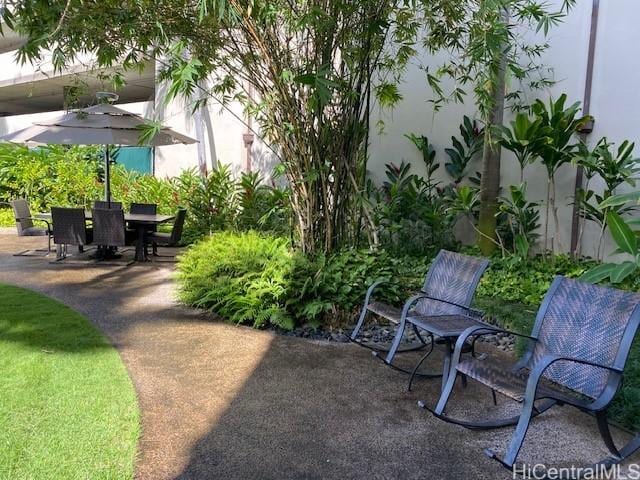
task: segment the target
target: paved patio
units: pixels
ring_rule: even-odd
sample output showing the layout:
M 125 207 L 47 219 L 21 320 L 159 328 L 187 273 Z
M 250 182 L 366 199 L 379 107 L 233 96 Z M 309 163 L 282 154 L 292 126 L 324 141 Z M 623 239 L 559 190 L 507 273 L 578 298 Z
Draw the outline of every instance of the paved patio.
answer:
M 100 266 L 50 265 L 45 258 L 11 256 L 28 245 L 43 246 L 44 238 L 21 239 L 5 229 L 0 232 L 0 281 L 28 287 L 51 296 L 83 313 L 111 339 L 123 358 L 139 396 L 143 426 L 136 477 L 142 479 L 356 479 L 408 479 L 511 478 L 511 474 L 481 454 L 486 447 L 504 451 L 512 429 L 476 433 L 439 421 L 415 405 L 419 397 L 435 403 L 439 384 L 433 381 L 420 381 L 411 393 L 405 392 L 406 378 L 371 358 L 368 352 L 353 345 L 306 341 L 229 325 L 209 316 L 175 304 L 171 265 Z M 555 465 L 580 465 L 606 454 L 592 419 L 570 408 L 558 408 L 534 421 L 520 459 L 532 463 L 541 461 Z M 497 415 L 512 406 L 503 398 L 495 408 L 489 393 L 473 384 L 451 404 L 451 413 L 472 415 L 489 411 Z

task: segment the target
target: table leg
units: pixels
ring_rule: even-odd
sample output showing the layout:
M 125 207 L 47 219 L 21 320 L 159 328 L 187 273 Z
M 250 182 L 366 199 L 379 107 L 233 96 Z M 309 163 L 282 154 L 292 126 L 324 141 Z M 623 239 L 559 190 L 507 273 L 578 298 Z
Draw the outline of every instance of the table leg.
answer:
M 144 224 L 137 224 L 137 232 L 138 234 L 136 243 L 135 258 L 136 261 L 142 262 L 146 261 L 144 250 L 144 240 L 145 228 Z

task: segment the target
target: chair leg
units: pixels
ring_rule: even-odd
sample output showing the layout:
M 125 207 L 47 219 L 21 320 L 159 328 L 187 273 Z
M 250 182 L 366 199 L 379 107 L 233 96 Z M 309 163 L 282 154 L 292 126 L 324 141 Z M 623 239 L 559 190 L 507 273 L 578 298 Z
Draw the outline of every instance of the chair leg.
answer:
M 408 384 L 407 389 L 410 392 L 412 389 L 412 384 L 417 373 L 420 367 L 425 360 L 430 356 L 434 349 L 434 340 L 432 335 L 430 334 L 431 338 L 430 347 L 429 351 L 424 354 L 416 365 L 411 373 Z
M 67 244 L 57 245 L 56 257 L 55 262 L 59 262 L 67 258 Z
M 628 458 L 640 449 L 640 435 L 636 434 L 625 446 L 619 449 L 615 446 L 606 417 L 606 410 L 595 412 L 599 430 L 604 442 L 613 455 L 587 467 L 581 468 L 585 472 L 600 472 L 613 466 Z M 541 413 L 548 408 L 545 403 L 542 408 L 529 407 L 527 412 L 524 407 L 518 425 L 510 446 L 504 459 L 500 459 L 496 454 L 489 450 L 485 450 L 485 454 L 501 463 L 511 471 L 531 420 L 524 415 L 528 413 L 529 417 L 533 417 Z M 527 400 L 525 400 L 525 408 L 527 405 Z
M 609 427 L 606 416 L 606 410 L 595 412 L 595 414 L 599 431 L 602 438 L 604 442 L 608 449 L 615 458 L 620 459 L 621 455 L 614 443 Z
M 448 377 L 445 385 L 443 386 L 440 397 L 434 412 L 438 416 L 443 414 L 445 408 L 449 398 L 452 392 L 458 373 L 457 369 L 452 369 Z M 425 404 L 419 405 L 421 408 L 425 408 Z
M 362 309 L 357 323 L 352 332 L 350 336 L 350 340 L 355 341 L 360 331 L 369 312 L 366 303 L 365 304 Z
M 368 307 L 371 294 L 376 285 L 375 282 L 368 290 L 357 322 L 349 337 L 350 341 L 362 347 L 367 348 L 373 351 L 375 356 L 379 352 L 388 352 L 389 350 L 382 347 L 378 347 L 373 345 L 369 345 L 358 340 L 358 337 L 363 326 L 370 312 L 367 307 Z M 427 343 L 421 335 L 415 325 L 412 325 L 417 337 L 421 343 L 420 345 L 403 348 L 396 351 L 396 353 L 402 353 L 412 351 L 420 350 L 426 347 Z
M 411 324 L 413 330 L 416 336 L 421 342 L 421 343 L 426 344 L 426 342 L 422 336 L 419 330 L 415 324 Z M 431 336 L 433 340 L 433 338 L 430 333 L 430 337 Z
M 170 258 L 175 260 L 173 261 L 177 261 L 176 259 L 176 255 L 167 255 L 159 254 L 158 251 L 158 246 L 155 242 L 152 245 L 152 254 L 154 257 L 161 258 Z M 172 248 L 176 246 L 177 245 L 173 245 L 167 244 L 168 245 L 163 245 L 161 246 Z
M 388 364 L 391 364 L 395 355 L 395 354 L 398 349 L 403 336 L 404 336 L 404 331 L 406 327 L 406 318 L 403 316 L 398 326 L 394 339 L 386 357 L 384 361 Z
M 514 433 L 510 444 L 505 455 L 501 460 L 494 452 L 488 449 L 484 451 L 489 457 L 494 459 L 501 463 L 507 468 L 512 469 L 514 463 L 521 448 L 528 430 L 531 419 L 534 415 L 535 399 L 535 389 L 531 395 L 527 394 L 525 398 L 522 410 Z M 536 414 L 539 412 L 536 409 Z
M 614 446 L 614 448 L 618 453 L 604 459 L 593 465 L 591 468 L 600 467 L 608 468 L 617 464 L 635 454 L 640 448 L 640 435 L 636 434 L 626 445 L 619 449 Z M 603 421 L 606 421 L 606 416 L 603 411 Z M 607 424 L 606 430 L 609 430 Z

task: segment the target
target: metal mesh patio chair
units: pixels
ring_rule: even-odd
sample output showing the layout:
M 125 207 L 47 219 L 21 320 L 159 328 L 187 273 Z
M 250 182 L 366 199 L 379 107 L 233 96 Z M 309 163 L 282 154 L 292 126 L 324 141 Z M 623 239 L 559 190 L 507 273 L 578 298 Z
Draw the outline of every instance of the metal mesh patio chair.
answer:
M 421 291 L 407 300 L 402 308 L 371 300 L 374 290 L 385 281 L 379 280 L 373 283 L 367 291 L 363 307 L 358 321 L 350 336 L 351 340 L 358 344 L 375 350 L 388 352 L 385 361 L 389 365 L 407 373 L 411 373 L 392 364 L 394 356 L 398 353 L 423 348 L 428 344 L 420 333 L 420 329 L 426 331 L 432 346 L 434 338 L 425 322 L 424 318 L 449 315 L 480 315 L 470 307 L 475 291 L 481 277 L 489 264 L 487 259 L 441 250 L 434 260 L 427 273 Z M 398 325 L 392 345 L 388 350 L 369 346 L 358 340 L 358 336 L 369 313 L 374 314 Z M 399 348 L 408 323 L 410 324 L 421 344 L 416 347 Z
M 51 216 L 53 227 L 53 239 L 55 244 L 61 247 L 58 257 L 58 261 L 67 257 L 67 246 L 71 245 L 81 247 L 88 245 L 92 242 L 92 230 L 86 227 L 85 209 L 81 208 L 71 208 L 51 207 Z
M 123 206 L 122 202 L 117 201 L 113 201 L 109 202 L 100 200 L 95 200 L 93 203 L 93 208 L 96 209 L 109 209 L 122 210 Z
M 583 411 L 595 414 L 600 433 L 611 455 L 598 464 L 608 467 L 628 457 L 640 447 L 640 438 L 637 434 L 624 448 L 618 449 L 612 439 L 606 417 L 606 410 L 622 383 L 624 367 L 640 321 L 640 294 L 596 286 L 558 276 L 548 291 L 538 312 L 535 324 L 530 336 L 493 327 L 472 327 L 459 337 L 453 357 L 449 378 L 433 413 L 444 420 L 471 428 L 492 428 L 518 424 L 504 458 L 489 450 L 484 452 L 511 470 L 521 449 L 531 419 L 555 405 L 571 405 Z M 446 416 L 444 412 L 458 373 L 473 379 L 524 405 L 519 416 L 501 420 L 478 422 L 462 421 Z M 528 339 L 529 346 L 522 358 L 510 368 L 501 361 L 471 357 L 460 358 L 463 345 L 469 340 L 499 332 L 505 332 Z
M 172 256 L 158 254 L 158 246 L 169 247 L 177 247 L 180 243 L 181 240 L 187 213 L 187 209 L 179 209 L 176 214 L 171 233 L 153 232 L 147 235 L 145 241 L 153 246 L 153 255 L 157 257 L 174 257 Z
M 13 210 L 16 223 L 17 232 L 19 236 L 47 236 L 48 242 L 47 250 L 35 250 L 36 254 L 28 253 L 32 250 L 26 250 L 14 255 L 17 256 L 31 256 L 44 254 L 48 255 L 51 251 L 52 228 L 50 223 L 45 220 L 32 217 L 29 204 L 25 199 L 16 199 L 9 203 Z M 42 222 L 47 227 L 38 227 L 34 225 L 34 221 Z

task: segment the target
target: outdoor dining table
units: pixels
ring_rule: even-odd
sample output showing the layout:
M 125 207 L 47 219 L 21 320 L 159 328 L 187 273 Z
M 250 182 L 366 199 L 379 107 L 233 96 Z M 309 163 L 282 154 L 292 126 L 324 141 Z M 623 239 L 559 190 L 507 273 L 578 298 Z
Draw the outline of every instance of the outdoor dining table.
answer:
M 144 242 L 145 231 L 151 226 L 155 226 L 172 221 L 175 217 L 174 215 L 146 214 L 134 214 L 125 212 L 124 215 L 125 222 L 128 223 L 131 228 L 135 228 L 137 235 L 135 250 L 135 261 L 146 261 Z M 35 218 L 43 220 L 51 221 L 51 213 L 40 213 L 35 215 Z M 87 221 L 92 221 L 92 211 L 85 211 L 85 217 Z

